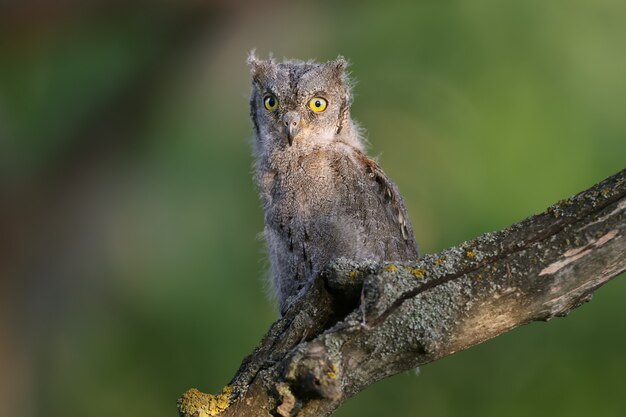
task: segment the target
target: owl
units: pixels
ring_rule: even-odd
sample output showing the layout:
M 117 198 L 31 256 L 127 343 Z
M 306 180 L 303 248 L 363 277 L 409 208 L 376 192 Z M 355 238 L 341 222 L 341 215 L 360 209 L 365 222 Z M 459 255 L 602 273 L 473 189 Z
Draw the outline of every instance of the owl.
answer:
M 287 60 L 278 63 L 273 59 L 261 60 L 252 53 L 248 59 L 252 81 L 250 109 L 254 129 L 255 177 L 264 210 L 264 231 L 271 267 L 271 275 L 281 315 L 305 292 L 312 281 L 327 265 L 339 258 L 381 261 L 408 261 L 418 258 L 418 250 L 404 204 L 396 186 L 375 162 L 366 155 L 359 128 L 350 116 L 351 84 L 346 70 L 347 62 L 343 57 L 324 63 L 309 61 Z

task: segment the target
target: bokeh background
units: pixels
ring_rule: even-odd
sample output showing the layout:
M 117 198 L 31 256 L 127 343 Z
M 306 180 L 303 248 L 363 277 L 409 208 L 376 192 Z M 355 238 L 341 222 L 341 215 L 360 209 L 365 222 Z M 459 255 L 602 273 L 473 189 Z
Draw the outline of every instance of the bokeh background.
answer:
M 434 252 L 519 220 L 612 174 L 626 166 L 626 2 L 619 0 L 535 0 L 283 2 L 185 1 L 145 2 L 44 0 L 0 3 L 0 416 L 175 416 L 175 399 L 189 387 L 219 392 L 276 317 L 275 308 L 265 295 L 267 267 L 261 239 L 262 212 L 251 177 L 250 124 L 248 116 L 249 78 L 244 58 L 253 47 L 263 56 L 330 59 L 341 53 L 349 59 L 357 90 L 352 114 L 367 129 L 370 149 L 403 193 L 419 241 L 425 252 Z M 564 319 L 526 326 L 426 367 L 382 381 L 346 403 L 336 416 L 626 416 L 626 280 L 623 275 L 599 290 L 592 301 Z

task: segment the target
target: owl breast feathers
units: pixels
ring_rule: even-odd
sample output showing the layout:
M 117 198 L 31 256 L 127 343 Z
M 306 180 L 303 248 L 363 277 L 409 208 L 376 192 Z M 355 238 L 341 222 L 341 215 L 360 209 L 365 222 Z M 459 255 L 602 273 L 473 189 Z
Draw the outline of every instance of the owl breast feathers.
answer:
M 256 178 L 264 209 L 265 233 L 271 266 L 272 279 L 281 315 L 301 296 L 318 273 L 335 259 L 387 261 L 407 261 L 418 258 L 418 250 L 404 204 L 396 186 L 373 160 L 365 155 L 358 128 L 350 116 L 351 90 L 346 71 L 346 61 L 341 57 L 326 63 L 319 63 L 288 60 L 277 64 L 273 59 L 259 60 L 253 53 L 248 59 L 252 76 L 251 115 L 255 130 Z

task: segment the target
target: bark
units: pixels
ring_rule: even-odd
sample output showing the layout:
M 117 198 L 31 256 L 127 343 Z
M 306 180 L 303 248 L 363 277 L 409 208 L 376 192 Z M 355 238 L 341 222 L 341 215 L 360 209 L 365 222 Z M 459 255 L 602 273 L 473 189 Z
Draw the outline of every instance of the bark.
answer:
M 626 269 L 626 169 L 587 190 L 551 206 L 544 213 L 530 217 L 503 230 L 486 234 L 434 255 L 427 255 L 409 264 L 380 264 L 343 260 L 330 267 L 314 282 L 306 295 L 282 318 L 275 322 L 254 352 L 246 358 L 230 384 L 218 395 L 204 394 L 192 388 L 178 400 L 180 416 L 270 416 L 328 416 L 348 398 L 381 379 L 430 362 L 480 343 L 521 325 L 538 320 L 546 321 L 556 316 L 563 316 L 590 299 L 596 289 Z

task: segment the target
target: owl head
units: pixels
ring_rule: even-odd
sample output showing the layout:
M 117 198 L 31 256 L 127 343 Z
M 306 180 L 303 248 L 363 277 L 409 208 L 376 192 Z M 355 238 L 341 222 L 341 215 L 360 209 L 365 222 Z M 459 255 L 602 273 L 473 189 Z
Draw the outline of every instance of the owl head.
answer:
M 260 152 L 279 149 L 286 150 L 292 147 L 303 148 L 340 140 L 362 149 L 356 128 L 349 115 L 350 103 L 350 84 L 346 71 L 347 61 L 341 56 L 334 60 L 324 63 L 308 61 L 286 60 L 279 64 L 271 58 L 262 61 L 252 52 L 248 58 L 252 79 L 251 114 L 257 138 L 256 146 Z

